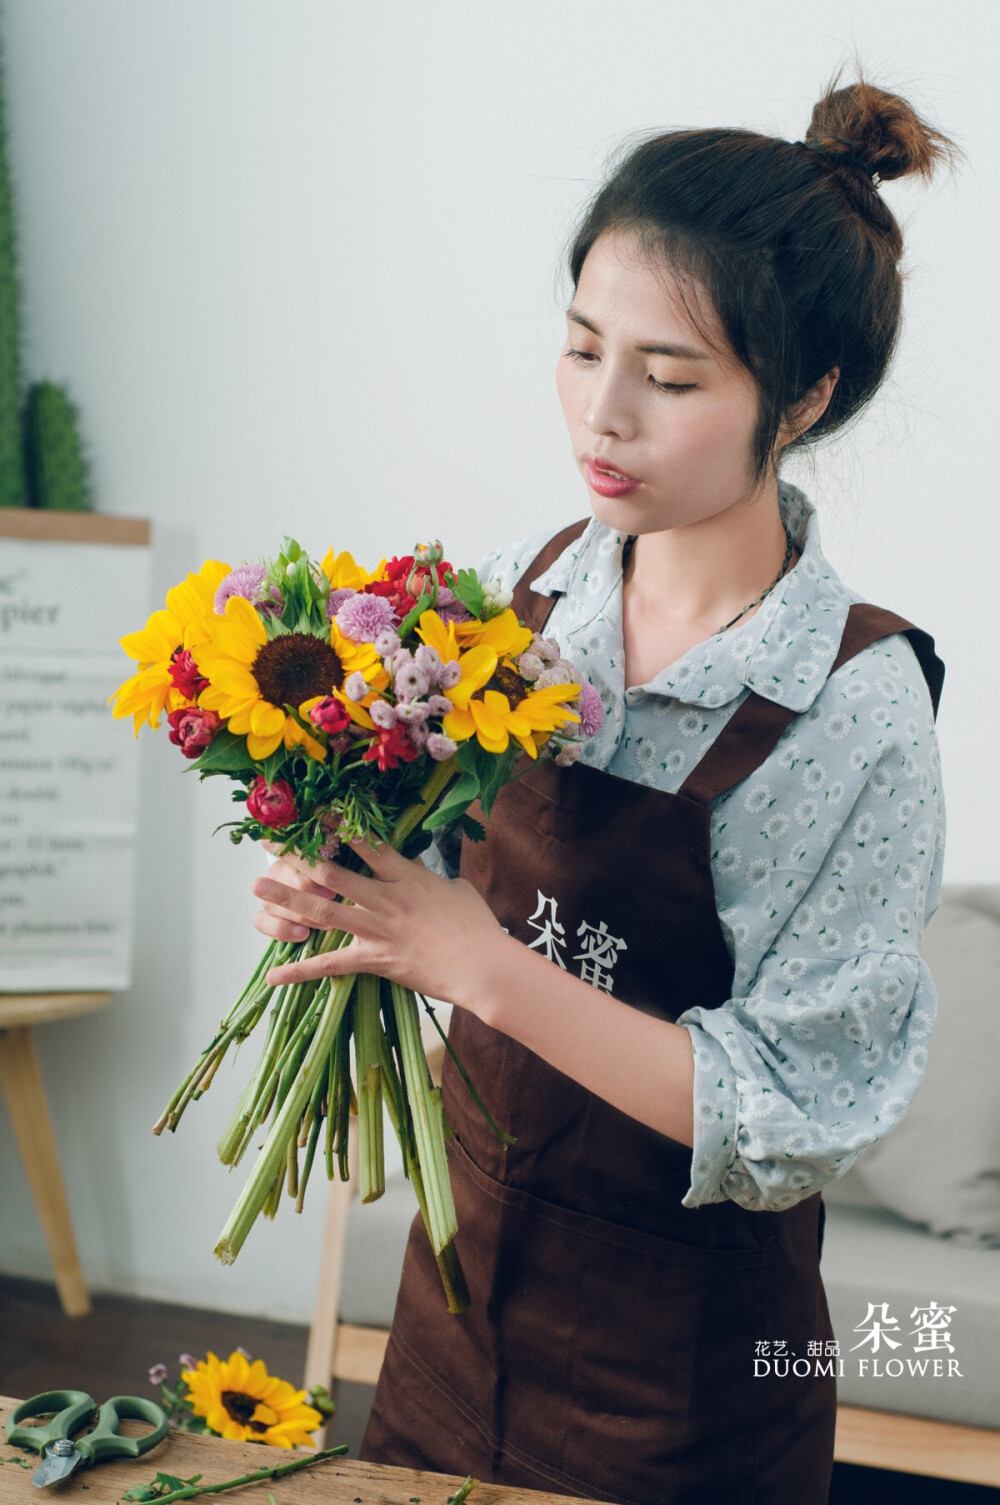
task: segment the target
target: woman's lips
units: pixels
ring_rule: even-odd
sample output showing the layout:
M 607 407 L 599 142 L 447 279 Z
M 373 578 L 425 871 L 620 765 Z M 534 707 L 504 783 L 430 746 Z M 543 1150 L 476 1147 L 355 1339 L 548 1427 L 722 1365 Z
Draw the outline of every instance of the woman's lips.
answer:
M 617 497 L 630 493 L 642 485 L 641 481 L 613 467 L 591 455 L 584 455 L 583 460 L 589 485 L 598 494 L 607 497 Z

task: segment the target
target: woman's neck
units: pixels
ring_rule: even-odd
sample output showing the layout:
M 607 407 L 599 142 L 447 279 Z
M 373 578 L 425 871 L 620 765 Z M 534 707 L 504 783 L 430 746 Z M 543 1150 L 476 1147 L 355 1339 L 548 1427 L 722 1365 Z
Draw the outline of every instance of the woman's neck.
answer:
M 709 639 L 768 587 L 782 568 L 787 542 L 775 484 L 770 491 L 694 524 L 639 536 L 635 541 L 623 575 L 623 621 L 627 685 L 643 684 L 698 643 Z M 751 619 L 752 610 L 739 617 L 740 623 Z

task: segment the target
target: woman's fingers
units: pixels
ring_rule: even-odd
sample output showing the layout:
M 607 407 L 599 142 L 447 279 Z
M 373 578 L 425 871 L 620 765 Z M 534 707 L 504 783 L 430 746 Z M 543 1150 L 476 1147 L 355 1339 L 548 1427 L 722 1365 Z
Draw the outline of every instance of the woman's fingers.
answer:
M 348 945 L 337 950 L 271 969 L 266 975 L 266 982 L 271 986 L 283 986 L 317 979 L 327 976 L 341 976 L 366 970 L 366 949 L 363 943 L 353 940 Z
M 285 919 L 262 908 L 255 915 L 253 921 L 255 927 L 263 934 L 282 942 L 299 942 L 307 939 L 311 932 L 309 927 L 299 922 Z

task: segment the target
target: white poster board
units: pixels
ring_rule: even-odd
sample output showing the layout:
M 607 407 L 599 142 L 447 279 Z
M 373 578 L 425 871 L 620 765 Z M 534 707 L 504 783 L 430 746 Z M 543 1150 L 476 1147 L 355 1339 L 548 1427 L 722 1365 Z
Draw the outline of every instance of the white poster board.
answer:
M 115 990 L 128 987 L 130 976 L 139 762 L 129 722 L 115 721 L 106 700 L 133 670 L 117 639 L 143 626 L 149 612 L 150 562 L 148 522 L 111 516 L 0 509 L 0 993 Z

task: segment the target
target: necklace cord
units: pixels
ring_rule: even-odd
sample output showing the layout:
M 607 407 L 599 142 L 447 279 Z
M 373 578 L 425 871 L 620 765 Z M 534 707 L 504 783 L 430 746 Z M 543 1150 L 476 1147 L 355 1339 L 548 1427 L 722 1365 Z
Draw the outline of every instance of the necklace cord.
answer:
M 741 609 L 730 621 L 716 631 L 712 636 L 717 636 L 727 631 L 751 610 L 762 603 L 788 571 L 794 548 L 791 536 L 785 526 L 786 549 L 780 570 L 774 579 L 760 595 Z M 628 535 L 622 555 L 622 570 L 623 574 L 628 565 L 638 535 Z

